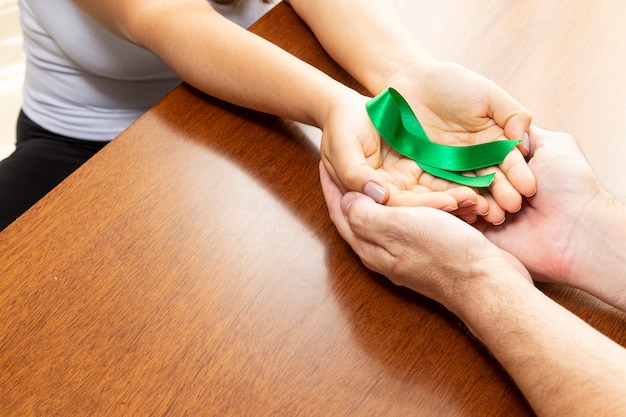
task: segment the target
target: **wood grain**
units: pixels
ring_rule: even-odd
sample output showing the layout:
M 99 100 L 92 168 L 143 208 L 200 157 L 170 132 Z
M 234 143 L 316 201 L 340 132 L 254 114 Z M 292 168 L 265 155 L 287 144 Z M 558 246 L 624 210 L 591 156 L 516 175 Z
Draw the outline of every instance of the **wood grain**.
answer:
M 126 415 L 306 416 L 460 416 L 533 415 L 519 391 L 485 349 L 445 309 L 366 270 L 338 235 L 328 217 L 317 179 L 317 132 L 287 121 L 228 105 L 182 85 L 0 235 L 0 414 L 9 416 Z M 415 19 L 417 32 L 437 33 L 446 22 L 460 35 L 455 43 L 424 35 L 425 43 L 443 55 L 476 64 L 523 97 L 525 104 L 555 126 L 579 126 L 580 118 L 599 129 L 619 111 L 600 102 L 582 109 L 564 87 L 554 93 L 563 107 L 550 114 L 540 92 L 526 91 L 524 72 L 528 67 L 510 34 L 543 14 L 513 2 L 472 1 L 438 12 L 420 13 L 428 2 L 402 2 L 407 19 Z M 352 86 L 357 85 L 325 55 L 307 29 L 288 6 L 280 4 L 252 29 Z M 579 292 L 544 285 L 546 292 L 619 342 L 626 346 L 625 316 Z M 558 2 L 569 16 L 550 33 L 562 41 L 561 31 L 588 21 L 588 12 L 581 2 Z M 625 31 L 614 15 L 622 5 L 616 2 L 597 11 L 619 34 Z M 563 56 L 552 57 L 549 46 L 529 43 L 545 50 L 531 57 L 536 66 L 565 61 Z M 479 58 L 472 55 L 475 40 L 494 32 Z M 567 77 L 589 79 L 585 62 L 576 63 Z M 624 166 L 610 167 L 610 158 L 599 164 L 598 172 L 606 179 Z M 613 139 L 601 134 L 594 146 L 604 149 Z M 605 42 L 608 28 L 593 36 Z M 545 76 L 557 83 L 556 69 Z M 463 16 L 477 18 L 461 26 Z M 488 63 L 507 62 L 493 69 Z M 594 157 L 613 154 L 599 150 Z M 605 76 L 599 82 L 618 82 Z M 615 36 L 615 49 L 623 43 Z

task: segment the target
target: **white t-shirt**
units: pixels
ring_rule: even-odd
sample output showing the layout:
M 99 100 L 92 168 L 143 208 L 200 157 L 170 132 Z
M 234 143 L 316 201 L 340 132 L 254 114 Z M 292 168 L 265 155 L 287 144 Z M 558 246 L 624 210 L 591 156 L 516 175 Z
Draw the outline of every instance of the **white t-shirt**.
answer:
M 111 140 L 171 90 L 180 83 L 180 79 L 158 58 L 147 50 L 120 38 L 105 30 L 81 11 L 72 0 L 19 0 L 21 22 L 24 38 L 24 47 L 27 58 L 23 110 L 33 121 L 52 132 L 74 138 L 92 140 Z M 236 7 L 214 4 L 214 8 L 226 17 L 246 28 L 272 7 L 257 0 L 247 0 Z

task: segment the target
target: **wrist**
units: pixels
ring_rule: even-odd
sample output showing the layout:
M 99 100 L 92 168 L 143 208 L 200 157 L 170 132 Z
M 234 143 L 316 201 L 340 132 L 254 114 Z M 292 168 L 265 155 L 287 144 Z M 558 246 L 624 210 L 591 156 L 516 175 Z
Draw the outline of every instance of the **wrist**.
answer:
M 383 91 L 387 88 L 402 83 L 414 84 L 423 78 L 424 74 L 435 64 L 439 61 L 426 50 L 412 32 L 405 25 L 396 25 L 392 31 L 387 27 L 378 31 L 378 35 L 375 41 L 362 51 L 361 56 L 363 65 L 349 70 L 355 77 L 372 95 L 376 95 Z
M 317 116 L 316 117 L 317 125 L 321 130 L 325 130 L 329 126 L 337 119 L 337 115 L 345 114 L 341 109 L 348 109 L 348 114 L 354 113 L 354 109 L 361 109 L 365 113 L 365 104 L 369 99 L 369 98 L 350 88 L 341 85 L 341 87 L 328 94 L 326 100 L 319 100 L 322 104 L 316 112 Z
M 400 91 L 415 88 L 419 83 L 432 68 L 441 62 L 433 57 L 424 50 L 419 47 L 412 51 L 408 51 L 402 56 L 389 59 L 382 65 L 381 65 L 379 80 L 370 91 L 376 95 L 389 87 L 393 87 Z
M 531 277 L 523 266 L 511 255 L 496 248 L 497 253 L 489 254 L 482 259 L 472 263 L 467 279 L 457 280 L 457 284 L 448 298 L 449 302 L 444 304 L 452 312 L 458 316 L 478 338 L 478 324 L 484 321 L 483 314 L 492 314 L 507 303 L 506 298 L 512 296 L 517 292 L 534 287 Z
M 457 298 L 451 310 L 466 326 L 473 335 L 484 343 L 489 341 L 489 334 L 498 333 L 503 329 L 497 329 L 500 323 L 499 318 L 506 314 L 509 309 L 527 296 L 529 292 L 534 292 L 538 291 L 529 279 L 519 272 L 508 268 L 496 270 L 486 275 L 479 285 L 474 286 L 470 291 L 466 291 L 462 297 Z

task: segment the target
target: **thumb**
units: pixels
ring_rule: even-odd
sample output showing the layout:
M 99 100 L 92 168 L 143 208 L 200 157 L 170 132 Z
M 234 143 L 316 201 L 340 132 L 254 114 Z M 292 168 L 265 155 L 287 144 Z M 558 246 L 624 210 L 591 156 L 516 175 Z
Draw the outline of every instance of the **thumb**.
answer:
M 518 147 L 521 153 L 526 157 L 530 154 L 529 133 L 532 117 L 527 113 L 522 114 L 517 114 L 511 117 L 505 122 L 504 129 L 505 136 L 509 139 L 516 140 L 522 140 Z
M 366 195 L 355 192 L 349 192 L 342 197 L 341 204 L 341 210 L 350 227 L 351 231 L 357 236 L 371 243 L 376 245 L 380 244 L 379 240 L 389 229 L 389 214 L 397 210 L 397 208 L 391 208 L 378 204 L 371 198 Z
M 359 163 L 352 163 L 350 169 L 336 169 L 325 157 L 323 160 L 325 168 L 336 183 L 341 184 L 345 190 L 352 191 L 358 191 L 368 196 L 376 202 L 383 205 L 389 198 L 389 191 L 385 183 L 378 172 L 373 168 L 367 164 L 365 160 Z
M 513 98 L 500 87 L 496 86 L 491 90 L 490 109 L 491 115 L 496 123 L 504 129 L 504 133 L 507 138 L 513 140 L 522 140 L 520 150 L 525 157 L 529 154 L 528 144 L 528 133 L 530 129 L 532 118 L 530 114 L 518 101 Z

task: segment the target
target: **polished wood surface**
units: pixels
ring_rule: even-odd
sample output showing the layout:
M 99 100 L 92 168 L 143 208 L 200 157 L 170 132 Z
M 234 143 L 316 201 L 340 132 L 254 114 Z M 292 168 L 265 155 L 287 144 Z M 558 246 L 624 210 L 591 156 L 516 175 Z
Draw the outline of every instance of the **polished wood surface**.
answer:
M 533 415 L 519 391 L 479 343 L 470 338 L 458 320 L 438 305 L 367 271 L 334 230 L 326 212 L 317 177 L 319 131 L 222 103 L 182 85 L 0 235 L 0 415 L 54 415 L 377 416 L 442 416 Z M 540 126 L 570 131 L 579 138 L 602 179 L 617 195 L 625 195 L 623 130 L 626 92 L 624 40 L 626 29 L 621 22 L 626 6 L 619 2 L 521 2 L 403 0 L 403 14 L 434 55 L 462 63 L 496 80 L 531 110 Z M 352 86 L 354 82 L 324 54 L 307 29 L 288 6 L 280 4 L 252 29 Z M 541 286 L 550 295 L 626 347 L 626 317 L 583 293 L 554 286 Z

